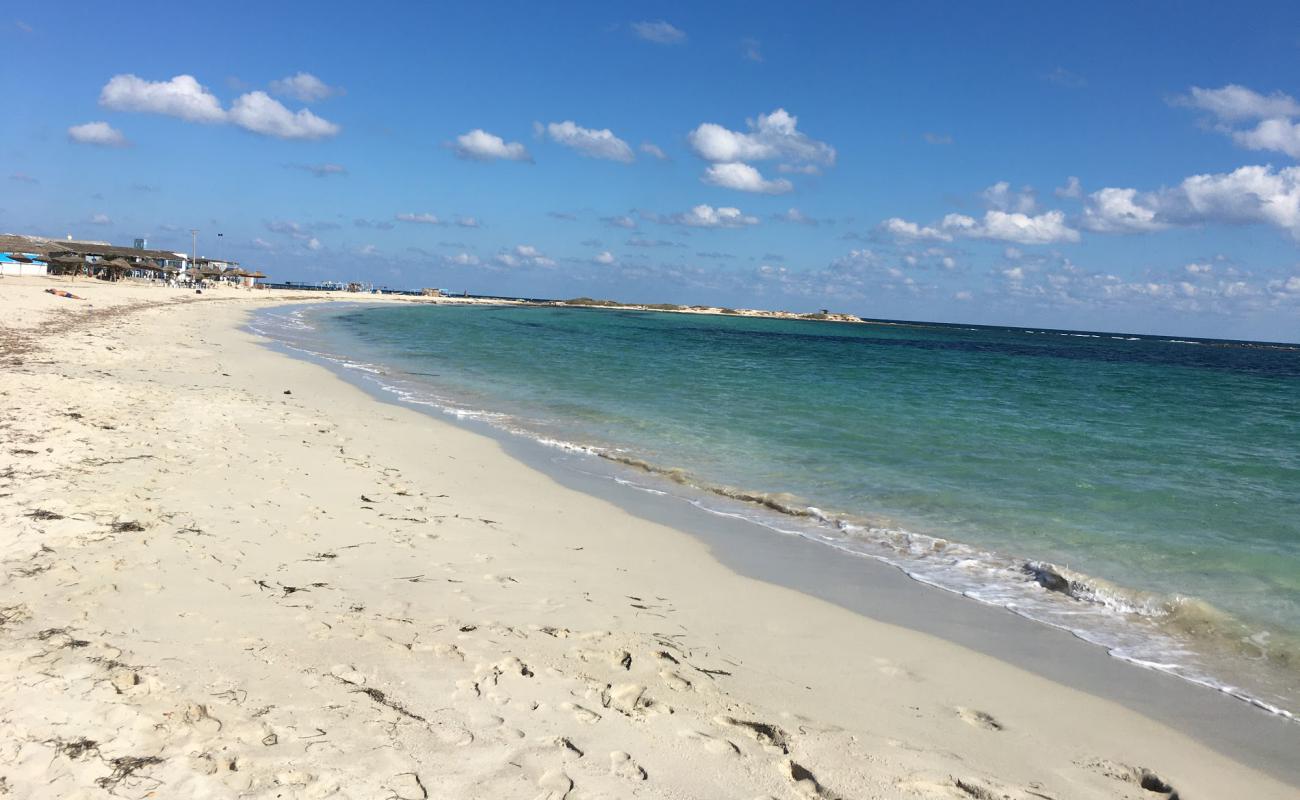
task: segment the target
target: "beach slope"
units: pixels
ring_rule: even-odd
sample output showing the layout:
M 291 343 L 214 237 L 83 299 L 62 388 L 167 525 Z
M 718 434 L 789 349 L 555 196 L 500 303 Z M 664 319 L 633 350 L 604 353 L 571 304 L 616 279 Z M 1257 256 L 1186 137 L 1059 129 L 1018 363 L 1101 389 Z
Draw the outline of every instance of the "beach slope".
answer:
M 252 309 L 304 298 L 272 292 L 181 293 L 158 288 L 76 284 L 80 302 L 44 294 L 53 281 L 4 279 L 0 295 L 0 675 L 0 794 L 36 798 L 148 797 L 551 798 L 633 797 L 922 798 L 1294 798 L 1293 788 L 1125 708 L 935 637 L 890 625 L 727 569 L 695 538 L 568 488 L 507 455 L 496 441 L 409 409 L 379 402 L 322 367 L 275 353 L 242 327 Z

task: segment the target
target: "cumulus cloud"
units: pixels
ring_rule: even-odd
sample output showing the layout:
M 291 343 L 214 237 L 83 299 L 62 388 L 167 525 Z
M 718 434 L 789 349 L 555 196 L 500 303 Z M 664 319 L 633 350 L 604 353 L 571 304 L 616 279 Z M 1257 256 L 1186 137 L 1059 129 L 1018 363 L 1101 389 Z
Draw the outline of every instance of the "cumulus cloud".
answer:
M 899 239 L 910 240 L 923 240 L 952 241 L 952 235 L 939 228 L 926 226 L 896 217 L 884 220 L 878 228 L 883 232 Z
M 644 142 L 639 147 L 640 151 L 658 160 L 665 161 L 669 158 L 665 152 L 661 148 L 654 144 L 649 142 Z
M 595 256 L 593 259 L 597 264 L 608 265 L 615 263 L 615 258 L 610 251 L 603 251 Z
M 1300 115 L 1300 101 L 1280 91 L 1265 95 L 1243 86 L 1230 84 L 1218 89 L 1192 87 L 1187 94 L 1170 99 L 1172 104 L 1209 112 L 1217 119 L 1213 129 L 1230 136 L 1238 145 L 1248 149 L 1281 152 L 1293 158 L 1300 158 L 1300 125 L 1292 119 Z M 1253 121 L 1255 126 L 1242 128 L 1234 126 Z
M 779 108 L 769 114 L 761 114 L 752 120 L 747 120 L 748 132 L 733 131 L 714 123 L 703 123 L 687 135 L 688 144 L 696 154 L 707 161 L 723 163 L 769 160 L 782 160 L 789 163 L 831 166 L 835 163 L 836 150 L 827 143 L 815 140 L 797 130 L 798 118 Z
M 943 229 L 964 237 L 1009 242 L 1020 244 L 1047 244 L 1080 241 L 1079 232 L 1069 227 L 1066 223 L 1063 212 L 1055 210 L 1033 215 L 1017 212 L 1007 212 L 994 209 L 986 212 L 982 221 L 977 221 L 967 216 L 956 214 L 946 215 L 942 223 Z
M 1230 84 L 1217 89 L 1191 87 L 1187 95 L 1177 96 L 1170 101 L 1175 105 L 1205 110 L 1221 120 L 1233 121 L 1282 117 L 1300 116 L 1300 103 L 1290 96 L 1280 92 L 1264 95 L 1241 85 Z
M 1231 136 L 1240 146 L 1253 150 L 1279 151 L 1293 158 L 1300 158 L 1300 125 L 1287 119 L 1275 118 L 1260 121 L 1254 129 L 1233 131 Z
M 438 225 L 442 224 L 441 220 L 435 215 L 430 213 L 397 213 L 394 218 L 398 221 L 410 223 L 432 225 Z
M 112 147 L 124 147 L 130 144 L 123 134 L 104 121 L 95 121 L 69 127 L 67 133 L 70 140 L 76 143 Z
M 304 108 L 294 113 L 262 91 L 250 92 L 237 98 L 229 111 L 223 109 L 219 100 L 191 75 L 178 75 L 167 81 L 150 82 L 131 74 L 120 74 L 110 79 L 101 91 L 100 104 L 113 110 L 154 113 L 177 117 L 188 121 L 210 124 L 229 122 L 255 133 L 288 139 L 318 139 L 336 135 L 341 128 Z
M 1037 205 L 1035 193 L 1029 186 L 1017 191 L 1010 188 L 1009 182 L 1001 181 L 989 187 L 982 192 L 981 196 L 986 207 L 1001 211 L 1025 214 L 1030 214 L 1035 210 Z
M 980 219 L 961 214 L 947 214 L 938 225 L 926 226 L 896 217 L 883 221 L 879 227 L 881 231 L 900 239 L 950 241 L 955 238 L 966 238 L 1008 242 L 1025 245 L 1079 242 L 1079 232 L 1067 224 L 1063 212 L 1054 210 L 1035 215 L 991 209 Z
M 712 164 L 706 169 L 700 180 L 704 183 L 730 189 L 755 193 L 776 194 L 788 193 L 794 189 L 793 184 L 785 178 L 771 180 L 765 179 L 755 167 L 738 162 Z
M 544 130 L 552 140 L 587 157 L 629 163 L 636 160 L 631 147 L 624 141 L 616 136 L 608 129 L 590 129 L 579 126 L 570 120 L 557 123 L 549 123 Z
M 507 143 L 500 137 L 480 129 L 475 129 L 457 137 L 452 147 L 457 156 L 463 159 L 483 161 L 506 160 L 531 162 L 532 158 L 523 144 L 516 142 Z
M 1083 227 L 1100 232 L 1121 233 L 1145 232 L 1175 226 L 1210 224 L 1267 224 L 1284 230 L 1300 241 L 1300 167 L 1276 169 L 1270 166 L 1245 166 L 1231 172 L 1195 175 L 1185 179 L 1177 186 L 1153 191 L 1108 187 L 1093 193 L 1086 199 Z
M 306 108 L 293 112 L 264 92 L 255 91 L 240 96 L 233 104 L 228 115 L 231 122 L 252 132 L 284 139 L 303 139 L 308 140 L 332 137 L 339 132 L 341 127 L 316 115 Z
M 305 244 L 308 250 L 315 251 L 322 249 L 322 243 L 316 237 L 310 237 Z
M 90 224 L 104 226 L 112 224 L 112 220 L 108 215 L 101 213 L 95 213 L 89 220 Z
M 1106 233 L 1134 233 L 1158 231 L 1169 227 L 1168 223 L 1158 219 L 1155 204 L 1144 198 L 1139 202 L 1137 189 L 1105 188 L 1091 194 L 1087 200 L 1081 225 L 1092 231 Z
M 631 23 L 631 28 L 634 34 L 643 40 L 658 44 L 669 45 L 681 44 L 687 39 L 686 33 L 665 21 L 643 21 Z
M 758 224 L 759 218 L 743 214 L 739 209 L 732 207 L 721 207 L 717 208 L 704 204 L 700 204 L 685 212 L 674 215 L 663 221 L 668 223 L 690 227 L 709 228 L 739 228 Z
M 306 103 L 314 102 L 342 94 L 344 90 L 329 85 L 310 73 L 299 72 L 294 75 L 270 82 L 270 90 L 277 95 L 290 97 Z
M 461 266 L 472 266 L 480 264 L 480 259 L 476 256 L 467 252 L 462 252 L 445 257 L 445 261 L 450 264 Z
M 531 245 L 518 245 L 512 249 L 500 252 L 494 259 L 495 264 L 506 267 L 540 267 L 547 268 L 555 266 L 555 261 L 545 255 L 535 247 Z
M 477 218 L 470 216 L 458 216 L 455 221 L 455 223 L 458 227 L 465 228 L 480 228 L 480 223 Z
M 1078 177 L 1074 176 L 1069 176 L 1065 185 L 1054 190 L 1054 194 L 1058 197 L 1064 199 L 1080 199 L 1083 195 L 1083 191 L 1081 183 Z
M 178 75 L 167 81 L 150 82 L 131 74 L 119 74 L 110 79 L 101 91 L 99 102 L 103 106 L 114 110 L 153 113 L 173 116 L 193 122 L 218 123 L 226 121 L 226 114 L 217 98 L 190 75 Z

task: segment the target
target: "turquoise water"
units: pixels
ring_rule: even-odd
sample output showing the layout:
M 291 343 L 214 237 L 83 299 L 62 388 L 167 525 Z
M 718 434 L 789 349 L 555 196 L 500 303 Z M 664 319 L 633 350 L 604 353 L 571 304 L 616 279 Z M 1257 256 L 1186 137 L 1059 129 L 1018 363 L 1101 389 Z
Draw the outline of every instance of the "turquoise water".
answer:
M 485 419 L 508 430 L 628 463 L 626 483 L 658 491 L 682 491 L 713 511 L 746 513 L 764 524 L 897 564 L 920 580 L 1062 627 L 1132 660 L 1224 689 L 1282 713 L 1300 708 L 1300 349 L 1123 336 L 1004 329 L 862 325 L 582 309 L 454 306 L 336 307 L 281 314 L 267 329 L 290 343 L 358 369 L 402 398 Z

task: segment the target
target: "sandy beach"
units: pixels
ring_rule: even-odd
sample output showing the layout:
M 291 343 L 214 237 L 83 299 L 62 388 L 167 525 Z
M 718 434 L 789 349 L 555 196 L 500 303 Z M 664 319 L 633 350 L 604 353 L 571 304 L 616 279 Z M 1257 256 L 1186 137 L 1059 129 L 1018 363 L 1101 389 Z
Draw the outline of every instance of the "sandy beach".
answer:
M 0 279 L 0 522 L 7 534 L 0 540 L 0 794 L 21 798 L 760 798 L 1290 798 L 1298 788 L 1272 771 L 1222 753 L 1186 727 L 974 647 L 888 621 L 733 568 L 702 538 L 568 485 L 512 456 L 497 440 L 415 410 L 381 402 L 318 365 L 274 352 L 244 327 L 251 312 L 270 304 L 328 300 L 327 296 L 229 289 L 204 292 L 35 278 Z M 81 301 L 46 295 L 48 287 L 70 289 Z

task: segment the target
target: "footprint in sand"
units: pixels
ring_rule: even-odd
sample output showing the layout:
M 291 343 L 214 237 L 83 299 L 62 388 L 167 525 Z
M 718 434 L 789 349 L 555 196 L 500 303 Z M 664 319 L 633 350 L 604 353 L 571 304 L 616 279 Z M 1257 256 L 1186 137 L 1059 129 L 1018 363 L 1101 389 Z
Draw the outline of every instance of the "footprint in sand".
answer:
M 611 766 L 610 770 L 611 774 L 627 780 L 638 781 L 645 781 L 648 776 L 646 770 L 636 763 L 628 753 L 621 751 L 613 751 L 610 755 Z
M 958 716 L 969 725 L 986 730 L 993 731 L 1000 731 L 1004 729 L 1003 725 L 991 715 L 985 712 L 973 709 L 962 707 L 956 707 L 955 710 Z
M 566 702 L 561 705 L 562 709 L 572 712 L 575 718 L 580 722 L 587 724 L 594 724 L 601 719 L 601 715 L 578 704 Z
M 573 789 L 574 783 L 572 779 L 562 771 L 552 769 L 544 773 L 538 780 L 538 786 L 542 789 L 542 793 L 537 796 L 536 800 L 565 800 Z

